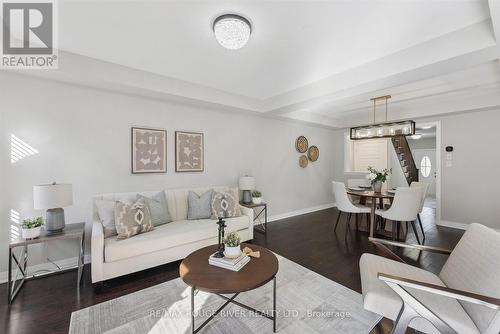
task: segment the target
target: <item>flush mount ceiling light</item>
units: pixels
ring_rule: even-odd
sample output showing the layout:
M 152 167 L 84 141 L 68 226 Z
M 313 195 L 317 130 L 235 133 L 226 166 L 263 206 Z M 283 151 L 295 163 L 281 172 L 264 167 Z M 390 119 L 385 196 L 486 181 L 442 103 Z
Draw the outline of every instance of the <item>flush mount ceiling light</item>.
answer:
M 229 50 L 236 50 L 241 48 L 247 44 L 251 33 L 251 25 L 248 19 L 236 14 L 225 14 L 216 18 L 213 24 L 213 29 L 216 39 L 220 45 Z
M 350 128 L 350 139 L 355 140 L 365 139 L 380 138 L 399 136 L 410 136 L 415 135 L 415 122 L 411 120 L 396 122 L 387 122 L 387 100 L 392 97 L 389 95 L 372 98 L 373 104 L 373 124 L 364 126 Z M 379 100 L 385 100 L 385 123 L 376 123 L 376 102 Z

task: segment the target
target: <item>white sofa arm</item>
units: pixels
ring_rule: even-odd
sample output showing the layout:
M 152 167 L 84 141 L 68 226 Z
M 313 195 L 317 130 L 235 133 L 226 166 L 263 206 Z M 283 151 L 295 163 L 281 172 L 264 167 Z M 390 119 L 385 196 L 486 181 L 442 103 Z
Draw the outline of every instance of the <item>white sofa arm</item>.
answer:
M 92 284 L 103 280 L 103 274 L 104 252 L 104 234 L 102 225 L 100 222 L 95 220 L 92 227 L 91 250 L 91 270 Z
M 254 210 L 250 208 L 240 205 L 241 214 L 247 216 L 249 220 L 249 240 L 252 240 L 253 238 L 254 224 Z

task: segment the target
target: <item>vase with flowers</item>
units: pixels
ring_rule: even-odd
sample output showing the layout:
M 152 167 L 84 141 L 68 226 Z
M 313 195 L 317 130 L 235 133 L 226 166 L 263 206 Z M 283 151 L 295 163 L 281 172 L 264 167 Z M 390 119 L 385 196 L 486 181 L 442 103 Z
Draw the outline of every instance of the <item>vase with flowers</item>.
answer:
M 386 168 L 380 171 L 370 166 L 367 168 L 369 172 L 370 173 L 366 176 L 368 180 L 370 180 L 371 184 L 375 193 L 380 193 L 382 188 L 382 184 L 387 181 L 389 174 L 392 173 L 392 169 L 393 168 L 389 169 Z

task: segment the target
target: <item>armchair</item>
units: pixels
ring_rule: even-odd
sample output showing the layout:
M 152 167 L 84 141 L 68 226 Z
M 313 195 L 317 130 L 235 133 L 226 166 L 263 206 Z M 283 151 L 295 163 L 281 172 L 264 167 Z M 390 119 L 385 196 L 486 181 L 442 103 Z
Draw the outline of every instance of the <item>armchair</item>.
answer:
M 500 255 L 500 233 L 494 230 L 479 224 L 471 224 L 453 251 L 435 247 L 408 244 L 373 238 L 369 239 L 379 247 L 393 246 L 408 248 L 450 255 L 438 276 L 434 274 L 402 262 L 396 255 L 393 260 L 371 254 L 363 254 L 360 260 L 360 266 L 364 308 L 395 321 L 392 333 L 404 334 L 409 326 L 423 333 L 448 333 L 471 334 L 475 333 L 496 334 L 500 333 Z

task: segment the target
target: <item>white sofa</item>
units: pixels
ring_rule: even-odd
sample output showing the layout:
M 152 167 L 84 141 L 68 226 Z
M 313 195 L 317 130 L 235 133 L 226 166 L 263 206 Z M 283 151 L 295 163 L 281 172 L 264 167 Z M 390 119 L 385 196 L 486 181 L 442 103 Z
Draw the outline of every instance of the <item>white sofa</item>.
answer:
M 147 196 L 152 196 L 161 190 L 155 191 L 105 194 L 93 197 L 93 221 L 91 245 L 91 268 L 92 284 L 109 279 L 182 259 L 192 252 L 200 248 L 217 243 L 218 229 L 217 220 L 206 219 L 198 220 L 187 220 L 187 197 L 189 189 L 199 194 L 211 189 L 218 191 L 228 191 L 229 187 L 211 187 L 207 188 L 170 190 L 165 190 L 168 209 L 173 222 L 156 227 L 153 231 L 137 235 L 126 240 L 117 240 L 116 237 L 104 238 L 103 228 L 100 221 L 95 201 L 99 199 L 104 200 L 133 200 L 138 193 Z M 225 231 L 238 231 L 243 241 L 253 240 L 253 210 L 241 206 L 242 216 L 238 217 L 225 219 L 227 227 Z

